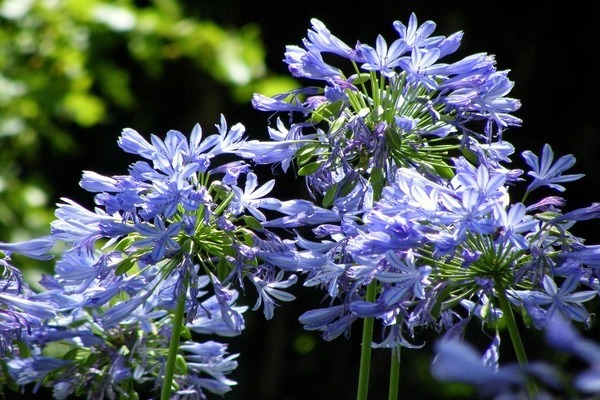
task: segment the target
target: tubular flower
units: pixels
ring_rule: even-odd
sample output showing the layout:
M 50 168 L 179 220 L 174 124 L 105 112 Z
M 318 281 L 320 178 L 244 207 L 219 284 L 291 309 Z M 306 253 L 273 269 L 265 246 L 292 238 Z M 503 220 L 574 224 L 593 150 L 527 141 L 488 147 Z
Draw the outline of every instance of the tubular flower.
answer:
M 303 103 L 292 92 L 275 96 L 268 107 L 264 107 L 266 98 L 260 95 L 260 110 L 290 113 L 291 126 L 287 131 L 301 132 L 287 138 L 288 148 L 295 148 L 295 158 L 300 175 L 304 176 L 315 191 L 327 194 L 326 199 L 339 197 L 341 192 L 348 191 L 358 183 L 356 172 L 375 186 L 381 186 L 380 170 L 389 178 L 397 168 L 413 166 L 423 172 L 439 174 L 453 174 L 449 164 L 450 152 L 475 151 L 476 146 L 491 144 L 506 127 L 520 125 L 520 120 L 510 114 L 520 108 L 519 100 L 506 97 L 512 86 L 505 71 L 496 71 L 494 58 L 485 54 L 477 54 L 451 64 L 440 63 L 441 59 L 457 50 L 463 33 L 458 32 L 448 37 L 430 36 L 436 25 L 431 20 L 419 26 L 413 13 L 407 26 L 398 21 L 393 23 L 399 36 L 389 42 L 379 34 L 374 47 L 358 42 L 353 49 L 330 32 L 320 20 L 312 19 L 312 28 L 303 42 L 304 48 L 289 45 L 285 60 L 294 76 L 325 82 L 318 93 L 307 92 Z M 254 143 L 241 144 L 241 151 L 259 163 L 265 159 Z M 340 69 L 327 64 L 321 56 L 327 52 L 345 61 L 348 68 Z M 331 173 L 329 189 L 319 184 Z M 483 122 L 484 132 L 474 131 L 477 121 Z M 293 119 L 293 114 L 300 115 L 301 120 Z
M 596 297 L 597 262 L 593 266 L 587 257 L 597 260 L 596 253 L 568 230 L 575 221 L 598 218 L 594 206 L 562 215 L 564 203 L 551 196 L 529 205 L 525 200 L 542 185 L 562 191 L 560 183 L 576 180 L 582 175 L 561 175 L 574 164 L 573 156 L 563 156 L 554 164 L 550 146 L 545 146 L 540 160 L 528 150 L 522 154 L 531 170 L 524 175 L 534 178 L 521 201 L 510 198 L 512 187 L 522 182 L 524 171 L 506 168 L 515 149 L 502 135 L 510 127 L 520 126 L 521 121 L 512 114 L 520 108 L 520 101 L 508 96 L 513 86 L 506 71 L 497 71 L 495 56 L 480 52 L 446 64 L 443 58 L 457 51 L 464 33 L 433 37 L 436 26 L 431 20 L 420 25 L 413 13 L 407 25 L 394 21 L 398 36 L 388 40 L 379 34 L 373 46 L 358 41 L 353 48 L 334 36 L 321 21 L 314 19 L 302 46 L 288 46 L 285 59 L 293 76 L 317 82 L 305 90 L 302 100 L 297 91 L 277 95 L 267 108 L 264 96 L 256 95 L 262 100 L 260 110 L 289 114 L 289 127 L 277 118 L 277 140 L 285 170 L 295 164 L 298 175 L 305 177 L 310 195 L 319 205 L 297 202 L 283 202 L 280 211 L 286 216 L 266 222 L 265 226 L 311 227 L 314 237 L 295 236 L 299 254 L 311 254 L 311 265 L 289 263 L 306 274 L 305 285 L 325 290 L 330 299 L 330 307 L 307 311 L 300 318 L 306 329 L 321 331 L 327 341 L 347 332 L 356 320 L 375 317 L 387 335 L 375 347 L 416 346 L 410 343 L 421 329 L 450 330 L 476 317 L 492 325 L 509 312 L 520 313 L 525 321 L 542 329 L 547 321 L 541 316 L 558 313 L 576 321 L 588 320 L 582 305 Z M 257 163 L 267 161 L 258 141 L 242 143 L 239 153 Z M 577 269 L 563 267 L 566 256 L 579 263 Z M 326 62 L 334 56 L 341 60 L 334 66 Z M 374 297 L 367 299 L 368 288 L 376 288 Z M 264 148 L 274 149 L 272 142 L 265 142 Z M 327 219 L 314 218 L 316 211 Z
M 48 259 L 52 258 L 50 251 L 54 245 L 54 240 L 48 237 L 15 243 L 6 243 L 0 242 L 0 357 L 10 357 L 16 350 L 15 345 L 29 336 L 47 320 L 55 317 L 58 313 L 59 307 L 55 302 L 44 299 L 38 298 L 25 281 L 20 270 L 14 266 L 11 256 L 15 252 L 34 259 Z
M 289 259 L 297 259 L 297 252 L 260 224 L 268 222 L 263 210 L 274 211 L 283 207 L 283 202 L 267 196 L 274 186 L 274 179 L 260 186 L 258 178 L 243 160 L 222 162 L 238 151 L 245 142 L 244 128 L 240 123 L 230 127 L 222 117 L 215 133 L 203 139 L 201 126 L 196 125 L 188 137 L 177 131 L 168 131 L 164 140 L 153 134 L 148 141 L 133 129 L 124 129 L 118 143 L 122 150 L 142 158 L 130 165 L 128 175 L 104 176 L 88 170 L 83 173 L 81 187 L 94 194 L 95 207 L 92 211 L 66 198 L 58 205 L 51 238 L 28 243 L 0 244 L 0 249 L 7 252 L 20 251 L 32 257 L 43 258 L 47 243 L 62 242 L 68 246 L 57 263 L 55 274 L 41 280 L 47 291 L 30 298 L 15 296 L 23 293 L 21 278 L 13 274 L 3 287 L 12 293 L 0 293 L 2 321 L 13 320 L 11 331 L 2 334 L 3 350 L 10 350 L 10 339 L 21 339 L 20 329 L 28 329 L 30 353 L 15 354 L 9 365 L 12 374 L 18 382 L 26 384 L 29 376 L 55 387 L 55 395 L 61 398 L 87 390 L 96 398 L 115 398 L 119 392 L 134 391 L 136 386 L 151 380 L 159 391 L 166 373 L 173 373 L 178 398 L 204 398 L 205 391 L 223 394 L 235 383 L 225 376 L 236 367 L 235 356 L 225 356 L 225 346 L 214 342 L 190 344 L 168 350 L 183 337 L 190 340 L 188 329 L 199 334 L 239 335 L 244 328 L 243 307 L 234 305 L 239 295 L 235 287 L 247 280 L 257 288 L 258 306 L 263 303 L 266 318 L 272 318 L 276 304 L 274 299 L 289 301 L 295 298 L 284 290 L 297 280 L 295 274 L 288 277 Z M 62 341 L 67 353 L 76 355 L 42 362 L 38 355 Z M 102 381 L 92 377 L 99 371 L 107 376 Z M 278 259 L 267 249 L 278 248 Z M 37 320 L 47 321 L 44 327 Z

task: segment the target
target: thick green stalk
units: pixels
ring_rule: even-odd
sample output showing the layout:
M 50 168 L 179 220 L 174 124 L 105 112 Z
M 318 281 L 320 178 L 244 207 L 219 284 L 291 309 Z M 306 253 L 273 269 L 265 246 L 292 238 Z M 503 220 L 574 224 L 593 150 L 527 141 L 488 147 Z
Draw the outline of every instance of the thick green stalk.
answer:
M 183 322 L 186 298 L 187 284 L 183 284 L 183 289 L 180 294 L 173 319 L 173 328 L 170 340 L 169 350 L 161 394 L 161 400 L 169 400 L 170 398 L 173 378 L 174 376 L 176 360 L 178 355 L 179 345 Z
M 357 395 L 357 400 L 367 400 L 368 396 L 370 367 L 372 348 L 372 342 L 374 323 L 374 318 L 370 317 L 363 320 L 363 327 L 359 376 Z M 373 190 L 373 201 L 380 200 L 385 180 L 384 179 L 384 169 L 380 166 L 372 168 L 370 180 Z M 376 280 L 372 280 L 367 287 L 365 299 L 368 302 L 374 302 L 378 291 L 378 285 Z
M 513 311 L 505 291 L 500 288 L 497 290 L 497 294 L 503 314 L 516 355 L 516 356 L 520 366 L 525 367 L 528 365 L 528 361 L 524 346 L 516 322 Z M 530 398 L 535 399 L 538 395 L 538 391 L 537 387 L 533 381 L 528 381 L 527 386 Z
M 388 400 L 397 400 L 399 395 L 400 361 L 400 357 L 401 345 L 396 348 L 391 350 L 391 362 L 389 380 L 389 385 Z
M 373 333 L 374 321 L 374 317 L 364 318 L 361 354 L 358 387 L 357 396 L 357 400 L 367 400 L 368 395 L 369 379 L 371 356 L 371 346 Z M 365 300 L 372 303 L 375 299 L 377 291 L 377 281 L 372 281 L 367 287 L 367 291 Z

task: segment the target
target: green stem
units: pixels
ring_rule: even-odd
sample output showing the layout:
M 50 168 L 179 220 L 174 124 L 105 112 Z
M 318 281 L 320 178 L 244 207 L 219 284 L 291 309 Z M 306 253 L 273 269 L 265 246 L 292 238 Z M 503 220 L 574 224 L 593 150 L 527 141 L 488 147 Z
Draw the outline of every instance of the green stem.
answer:
M 400 357 L 401 345 L 396 348 L 392 349 L 389 382 L 388 400 L 398 400 L 399 388 L 400 366 Z
M 368 392 L 371 355 L 371 346 L 373 333 L 374 321 L 374 317 L 364 318 L 361 353 L 359 376 L 357 398 L 357 400 L 367 400 Z M 367 291 L 365 300 L 372 303 L 375 299 L 377 291 L 377 283 L 374 279 L 367 287 Z
M 528 361 L 524 346 L 516 322 L 511 305 L 504 290 L 500 286 L 500 290 L 496 291 L 509 333 L 516 355 L 518 361 L 520 366 L 524 367 L 528 366 Z M 535 382 L 528 380 L 527 385 L 530 398 L 533 399 L 537 398 L 539 392 Z
M 369 379 L 372 348 L 372 342 L 374 323 L 374 317 L 364 318 L 363 325 L 360 365 L 357 396 L 357 400 L 367 400 L 369 385 Z M 383 187 L 385 181 L 382 167 L 373 168 L 371 179 L 373 188 L 373 201 L 380 200 Z M 377 281 L 374 279 L 368 284 L 365 299 L 368 302 L 374 302 L 376 298 L 378 289 Z
M 179 348 L 180 337 L 182 329 L 185 305 L 186 300 L 187 284 L 183 284 L 183 289 L 180 294 L 173 319 L 173 328 L 170 339 L 169 350 L 161 394 L 161 400 L 169 400 L 171 393 L 173 379 L 175 370 L 175 366 Z M 187 278 L 183 280 L 187 283 Z

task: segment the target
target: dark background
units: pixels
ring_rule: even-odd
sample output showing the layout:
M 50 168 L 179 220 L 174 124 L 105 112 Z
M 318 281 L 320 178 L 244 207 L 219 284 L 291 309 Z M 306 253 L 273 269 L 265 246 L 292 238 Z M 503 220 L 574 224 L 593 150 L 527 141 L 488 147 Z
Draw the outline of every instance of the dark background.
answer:
M 266 48 L 269 68 L 278 73 L 288 73 L 282 60 L 286 44 L 300 44 L 313 17 L 320 19 L 337 36 L 351 46 L 358 40 L 373 45 L 379 32 L 390 42 L 397 37 L 392 25 L 394 19 L 406 23 L 414 10 L 420 22 L 433 19 L 437 24 L 435 35 L 449 35 L 461 29 L 465 32 L 462 44 L 456 54 L 461 57 L 480 52 L 495 53 L 499 70 L 511 69 L 509 76 L 517 84 L 509 96 L 521 99 L 523 107 L 515 114 L 524 121 L 522 127 L 506 131 L 504 138 L 515 145 L 518 154 L 527 149 L 539 153 L 544 142 L 550 143 L 557 156 L 573 153 L 579 161 L 571 173 L 586 173 L 586 178 L 567 185 L 567 210 L 584 206 L 600 199 L 598 103 L 596 97 L 600 91 L 600 74 L 596 59 L 600 40 L 596 10 L 589 7 L 592 2 L 557 2 L 556 6 L 534 2 L 509 3 L 500 1 L 433 1 L 369 2 L 360 3 L 324 1 L 319 2 L 249 1 L 220 0 L 209 2 L 189 2 L 188 13 L 200 18 L 213 20 L 222 25 L 236 27 L 251 23 L 259 25 Z M 230 352 L 240 352 L 239 367 L 232 377 L 238 384 L 226 399 L 251 400 L 348 399 L 355 398 L 361 330 L 357 324 L 348 340 L 342 338 L 325 343 L 313 332 L 303 331 L 296 318 L 305 311 L 318 306 L 321 294 L 308 289 L 296 288 L 294 293 L 303 299 L 278 308 L 274 320 L 264 324 L 261 313 L 246 312 L 247 327 L 242 336 L 231 341 Z M 189 133 L 196 121 L 209 130 L 223 112 L 231 125 L 242 121 L 251 136 L 265 138 L 268 114 L 252 110 L 250 104 L 236 104 L 220 93 L 225 90 L 202 76 L 190 65 L 179 62 L 167 66 L 167 79 L 159 85 L 149 84 L 142 72 L 131 82 L 139 96 L 135 109 L 131 112 L 115 111 L 104 125 L 89 133 L 81 151 L 75 155 L 58 159 L 48 153 L 48 179 L 56 183 L 56 198 L 67 197 L 89 204 L 92 198 L 78 187 L 81 170 L 91 170 L 107 175 L 124 173 L 127 165 L 134 160 L 117 149 L 116 141 L 122 128 L 131 127 L 146 135 L 153 133 L 162 136 L 169 128 Z M 423 336 L 427 344 L 422 350 L 405 350 L 402 356 L 402 399 L 450 398 L 450 389 L 430 380 L 428 373 L 433 337 Z M 387 398 L 388 351 L 376 350 L 373 356 L 372 399 Z M 578 232 L 592 243 L 600 242 L 597 221 L 582 224 Z M 525 336 L 531 360 L 541 355 L 539 335 L 533 333 Z M 505 360 L 512 361 L 509 340 L 504 338 Z M 303 182 L 290 183 L 302 196 Z M 520 156 L 514 155 L 515 167 L 524 167 Z M 598 329 L 588 333 L 598 338 Z M 252 307 L 254 298 L 247 301 Z

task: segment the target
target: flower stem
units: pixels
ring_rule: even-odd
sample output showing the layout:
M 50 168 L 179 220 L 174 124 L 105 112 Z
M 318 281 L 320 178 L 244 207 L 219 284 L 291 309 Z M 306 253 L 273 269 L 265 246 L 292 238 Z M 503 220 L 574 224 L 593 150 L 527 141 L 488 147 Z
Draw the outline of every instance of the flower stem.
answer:
M 169 350 L 165 371 L 161 393 L 161 400 L 169 400 L 170 398 L 173 378 L 174 376 L 176 360 L 178 355 L 179 345 L 182 328 L 184 313 L 186 298 L 187 284 L 184 284 L 179 297 L 173 319 L 173 328 L 170 339 Z M 188 280 L 184 278 L 184 282 Z
M 357 400 L 367 400 L 368 392 L 371 357 L 371 346 L 373 333 L 374 321 L 374 317 L 364 318 L 361 353 L 359 376 L 357 398 Z M 367 287 L 367 291 L 365 300 L 372 303 L 375 299 L 377 290 L 377 281 L 372 281 Z
M 398 400 L 399 388 L 400 366 L 400 355 L 401 347 L 399 346 L 396 348 L 392 349 L 391 356 L 391 360 L 389 380 L 389 385 L 388 400 Z
M 520 366 L 524 367 L 528 366 L 528 361 L 524 346 L 516 322 L 513 311 L 505 291 L 503 290 L 498 290 L 496 291 L 509 333 L 516 355 L 518 361 Z M 535 382 L 529 380 L 527 383 L 528 392 L 531 399 L 537 398 L 539 392 Z

